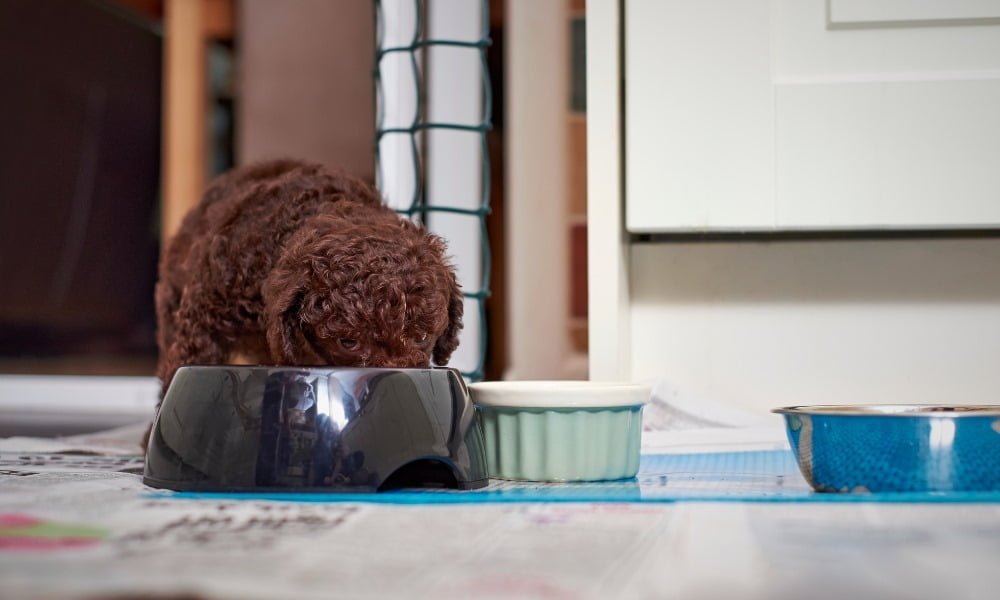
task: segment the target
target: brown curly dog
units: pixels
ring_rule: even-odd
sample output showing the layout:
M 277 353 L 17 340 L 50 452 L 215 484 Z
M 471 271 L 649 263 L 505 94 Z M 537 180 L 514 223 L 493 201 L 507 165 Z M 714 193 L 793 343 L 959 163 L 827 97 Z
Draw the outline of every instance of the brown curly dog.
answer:
M 423 367 L 446 364 L 458 344 L 464 301 L 443 241 L 382 204 L 379 194 L 362 181 L 344 173 L 297 161 L 272 161 L 234 170 L 211 182 L 199 204 L 189 212 L 161 258 L 156 294 L 159 358 L 157 374 L 166 390 L 176 370 L 183 365 L 235 363 L 392 367 Z

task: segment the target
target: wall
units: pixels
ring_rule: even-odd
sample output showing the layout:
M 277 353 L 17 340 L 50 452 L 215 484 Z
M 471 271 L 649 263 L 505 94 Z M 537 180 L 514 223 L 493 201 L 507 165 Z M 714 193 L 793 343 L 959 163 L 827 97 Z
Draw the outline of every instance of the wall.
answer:
M 369 180 L 374 180 L 374 108 L 372 74 L 374 50 L 374 23 L 371 3 L 352 0 L 296 0 L 292 11 L 286 3 L 267 0 L 243 0 L 238 7 L 239 54 L 239 95 L 236 140 L 238 162 L 244 163 L 264 158 L 284 156 L 305 158 L 344 168 Z
M 566 239 L 567 141 L 566 115 L 568 104 L 569 43 L 566 4 L 559 2 L 536 2 L 532 0 L 509 0 L 506 30 L 506 189 L 509 304 L 509 367 L 505 379 L 529 379 L 579 377 L 585 372 L 586 364 L 573 364 L 568 337 L 568 255 Z
M 1000 373 L 1000 239 L 895 239 L 871 240 L 657 243 L 631 245 L 630 369 L 632 378 L 666 378 L 688 396 L 741 404 L 762 412 L 776 406 L 799 404 L 905 402 L 997 403 Z

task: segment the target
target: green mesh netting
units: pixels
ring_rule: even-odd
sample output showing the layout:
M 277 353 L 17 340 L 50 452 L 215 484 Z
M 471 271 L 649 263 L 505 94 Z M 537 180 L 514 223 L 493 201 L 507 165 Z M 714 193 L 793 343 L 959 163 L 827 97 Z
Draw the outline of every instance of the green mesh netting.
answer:
M 386 135 L 402 135 L 408 137 L 414 177 L 412 193 L 408 206 L 396 209 L 403 215 L 427 224 L 434 213 L 449 213 L 477 217 L 482 261 L 481 279 L 477 290 L 463 289 L 466 298 L 474 301 L 478 314 L 466 314 L 466 323 L 471 318 L 478 318 L 480 327 L 478 358 L 472 370 L 461 372 L 471 381 L 482 379 L 487 345 L 487 328 L 484 302 L 489 295 L 491 259 L 486 226 L 486 216 L 490 211 L 490 166 L 486 133 L 491 129 L 492 96 L 486 50 L 491 43 L 489 35 L 489 0 L 480 0 L 481 28 L 478 40 L 430 39 L 425 31 L 426 0 L 413 0 L 414 20 L 412 35 L 405 45 L 383 47 L 386 17 L 383 5 L 386 0 L 374 0 L 376 31 L 374 81 L 376 97 L 383 100 L 382 59 L 387 55 L 399 52 L 408 56 L 416 93 L 416 108 L 412 122 L 404 127 L 386 127 L 385 102 L 379 101 L 376 117 L 376 132 L 375 155 L 377 179 L 381 188 L 382 174 L 380 143 Z M 438 203 L 428 204 L 425 185 L 426 167 L 421 149 L 423 133 L 433 129 L 464 131 L 479 135 L 481 160 L 481 196 L 475 209 Z M 480 123 L 468 124 L 438 120 L 433 122 L 427 120 L 425 74 L 419 55 L 422 49 L 434 46 L 448 46 L 478 53 L 480 68 L 480 83 L 469 82 L 469 86 L 482 85 L 482 110 Z

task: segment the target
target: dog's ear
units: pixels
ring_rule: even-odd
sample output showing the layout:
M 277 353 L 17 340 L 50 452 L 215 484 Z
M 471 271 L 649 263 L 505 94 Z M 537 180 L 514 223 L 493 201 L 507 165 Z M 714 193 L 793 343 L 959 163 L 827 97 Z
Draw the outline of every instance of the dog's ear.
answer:
M 302 270 L 300 265 L 285 264 L 277 265 L 267 277 L 262 287 L 262 295 L 264 302 L 264 323 L 269 352 L 272 359 L 279 364 L 315 364 L 322 361 L 310 351 L 310 346 L 304 335 L 301 317 L 301 309 L 305 301 L 307 276 Z
M 459 344 L 459 335 L 463 327 L 464 298 L 454 273 L 449 273 L 448 308 L 448 322 L 444 331 L 436 342 L 433 351 L 433 357 L 434 363 L 440 366 L 447 364 L 452 354 Z
M 262 295 L 264 300 L 266 337 L 271 358 L 279 362 L 295 363 L 299 350 L 303 345 L 302 333 L 296 324 L 303 297 L 304 291 L 301 286 L 294 285 L 293 277 L 283 269 L 275 269 L 269 274 L 262 287 Z

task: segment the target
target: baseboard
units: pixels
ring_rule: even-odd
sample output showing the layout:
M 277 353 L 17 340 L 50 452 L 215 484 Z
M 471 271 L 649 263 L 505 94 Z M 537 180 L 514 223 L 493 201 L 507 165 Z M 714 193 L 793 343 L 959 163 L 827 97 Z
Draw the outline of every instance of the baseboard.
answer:
M 107 376 L 66 376 L 0 375 L 0 437 L 18 435 L 41 436 L 69 435 L 101 430 L 151 420 L 159 392 L 159 382 L 153 377 Z

